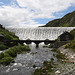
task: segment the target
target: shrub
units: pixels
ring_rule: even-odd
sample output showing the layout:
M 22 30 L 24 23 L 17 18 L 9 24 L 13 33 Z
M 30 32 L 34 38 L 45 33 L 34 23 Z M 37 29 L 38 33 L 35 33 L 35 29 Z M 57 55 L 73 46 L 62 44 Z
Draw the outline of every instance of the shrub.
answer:
M 70 47 L 70 48 L 75 49 L 75 43 L 72 43 Z
M 66 50 L 66 48 L 70 48 L 71 43 L 67 43 L 69 44 L 66 44 L 63 46 Z
M 10 64 L 10 63 L 13 59 L 13 58 L 17 56 L 17 53 L 20 53 L 24 51 L 29 51 L 30 50 L 28 46 L 18 45 L 20 46 L 16 46 L 12 47 L 3 53 L 0 53 L 0 57 L 1 61 L 0 59 L 0 64 L 6 65 Z
M 0 42 L 0 45 L 3 45 L 4 43 L 5 42 Z
M 37 68 L 33 74 L 34 75 L 50 75 L 48 73 L 54 70 L 52 70 L 53 67 L 51 63 L 52 62 L 44 61 L 43 65 L 44 63 L 44 66 L 42 68 L 38 69 Z
M 27 46 L 16 46 L 12 47 L 8 50 L 4 52 L 8 54 L 12 57 L 16 57 L 18 53 L 22 53 L 24 51 L 29 51 L 31 49 Z
M 51 44 L 47 47 L 52 48 L 53 48 L 53 44 Z
M 0 45 L 0 50 L 4 50 L 8 48 L 8 47 L 4 45 Z
M 10 35 L 8 34 L 4 34 L 4 40 L 11 40 L 12 39 Z
M 75 29 L 71 30 L 73 31 L 70 31 L 70 32 L 75 38 Z
M 4 53 L 4 57 L 10 57 L 10 55 L 8 53 Z
M 54 58 L 50 58 L 51 62 L 55 61 L 54 60 Z
M 59 50 L 54 48 L 54 49 L 51 50 L 58 53 L 57 54 L 56 57 L 59 59 L 65 59 L 66 56 L 64 54 L 60 53 L 60 51 Z M 52 57 L 51 60 L 53 60 Z
M 54 67 L 50 64 L 52 63 L 48 61 L 44 61 L 43 65 L 44 63 L 44 67 L 45 65 L 47 69 L 52 68 Z
M 12 57 L 5 57 L 0 60 L 0 64 L 6 65 L 10 64 L 11 61 L 14 60 Z
M 33 67 L 34 68 L 37 66 L 34 64 Z
M 20 49 L 23 51 L 30 51 L 30 48 L 27 46 L 20 46 Z
M 12 57 L 16 57 L 17 55 L 17 53 L 11 49 L 8 50 L 4 52 L 8 54 Z
M 34 73 L 32 74 L 35 75 L 41 75 L 41 69 L 36 69 Z
M 65 55 L 61 53 L 59 53 L 55 56 L 59 59 L 65 59 Z
M 1 60 L 4 56 L 4 53 L 0 53 L 0 58 Z
M 69 43 L 65 45 L 64 44 L 64 48 L 68 48 L 75 49 L 75 40 L 74 40 Z
M 59 51 L 55 48 L 54 47 L 51 51 L 55 52 Z

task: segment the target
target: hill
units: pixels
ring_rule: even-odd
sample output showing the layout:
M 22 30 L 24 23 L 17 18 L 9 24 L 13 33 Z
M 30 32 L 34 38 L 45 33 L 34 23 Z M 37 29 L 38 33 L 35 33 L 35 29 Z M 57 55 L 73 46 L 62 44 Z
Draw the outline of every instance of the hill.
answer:
M 67 14 L 63 17 L 62 18 L 53 20 L 49 22 L 44 26 L 42 27 L 75 27 L 75 11 L 72 12 Z
M 13 42 L 12 41 L 9 45 L 7 42 L 7 45 L 4 41 L 3 43 L 3 40 L 19 40 L 19 38 L 14 34 L 16 33 L 10 32 L 7 30 L 0 24 L 0 50 L 3 50 L 15 45 L 17 44 Z

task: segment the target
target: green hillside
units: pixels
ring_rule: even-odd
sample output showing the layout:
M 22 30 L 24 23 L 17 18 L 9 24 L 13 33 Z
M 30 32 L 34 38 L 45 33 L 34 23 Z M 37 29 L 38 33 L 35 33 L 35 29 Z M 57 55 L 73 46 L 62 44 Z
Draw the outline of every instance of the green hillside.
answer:
M 44 26 L 42 27 L 75 27 L 75 11 L 74 11 L 70 13 L 69 13 L 60 19 L 56 19 L 49 22 Z
M 3 40 L 19 40 L 19 38 L 14 34 L 16 33 L 10 32 L 7 30 L 0 24 L 0 50 L 3 50 L 15 45 L 17 44 L 13 42 L 10 42 L 10 44 L 3 42 Z
M 19 38 L 14 34 L 16 33 L 10 32 L 3 27 L 0 27 L 0 34 L 3 35 L 4 38 L 1 40 L 19 40 Z M 1 23 L 0 26 L 2 26 Z

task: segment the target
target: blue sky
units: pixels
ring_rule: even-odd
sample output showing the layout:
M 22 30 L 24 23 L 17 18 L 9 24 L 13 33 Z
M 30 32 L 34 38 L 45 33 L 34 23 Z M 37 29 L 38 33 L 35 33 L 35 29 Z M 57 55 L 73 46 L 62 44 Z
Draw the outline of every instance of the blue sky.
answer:
M 62 17 L 68 13 L 73 12 L 75 9 L 75 0 L 61 0 L 63 1 L 59 0 L 0 0 L 0 23 L 4 25 L 6 27 L 34 27 L 42 25 L 44 25 L 48 22 L 52 20 L 57 19 Z

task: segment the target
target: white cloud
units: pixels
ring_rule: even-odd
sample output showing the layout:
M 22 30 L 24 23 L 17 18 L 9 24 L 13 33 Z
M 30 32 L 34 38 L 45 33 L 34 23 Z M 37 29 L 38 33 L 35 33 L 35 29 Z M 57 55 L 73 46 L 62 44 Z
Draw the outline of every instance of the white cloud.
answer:
M 21 7 L 27 7 L 29 10 L 33 10 L 31 9 L 35 10 L 34 15 L 35 18 L 53 18 L 54 17 L 53 14 L 54 12 L 58 12 L 66 9 L 72 5 L 75 1 L 75 0 L 17 0 L 17 1 Z
M 17 27 L 25 27 L 29 25 L 32 26 L 38 26 L 39 25 L 38 22 L 35 22 L 34 19 L 43 18 L 52 18 L 56 17 L 52 14 L 56 12 L 62 11 L 73 5 L 75 5 L 75 0 L 16 0 L 19 5 L 19 7 L 15 2 L 15 0 L 12 0 L 14 1 L 9 4 L 11 5 L 5 6 L 6 5 L 0 6 L 0 23 L 4 25 L 4 26 Z
M 8 6 L 2 6 L 0 9 L 0 23 L 4 25 L 8 26 L 12 25 L 10 26 L 15 26 L 19 27 L 20 26 L 21 28 L 21 25 L 24 25 L 24 23 L 29 24 L 34 24 L 35 22 L 31 19 L 32 15 L 30 13 L 27 9 L 15 7 L 15 8 Z M 29 16 L 29 14 L 30 14 L 30 15 Z M 19 26 L 18 26 L 18 25 L 19 25 Z

